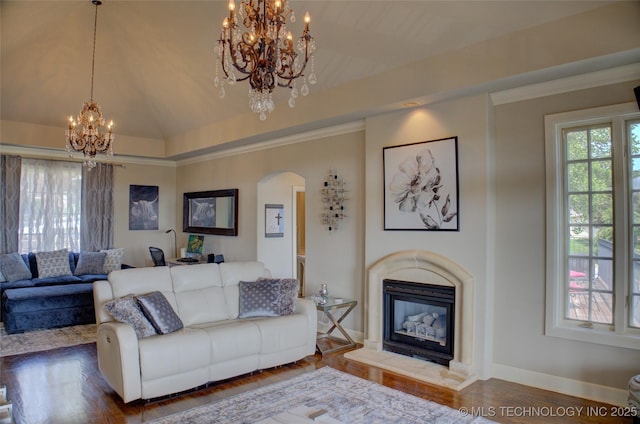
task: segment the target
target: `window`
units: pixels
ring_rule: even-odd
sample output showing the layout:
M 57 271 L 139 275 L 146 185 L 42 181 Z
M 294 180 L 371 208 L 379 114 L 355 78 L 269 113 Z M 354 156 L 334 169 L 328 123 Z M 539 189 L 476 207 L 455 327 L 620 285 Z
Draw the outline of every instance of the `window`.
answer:
M 63 248 L 67 248 L 73 251 L 80 251 L 81 191 L 82 167 L 80 163 L 30 159 L 22 159 L 21 179 L 19 240 L 19 253 L 57 250 Z
M 638 349 L 640 338 L 640 114 L 635 103 L 625 104 L 546 116 L 547 214 L 547 293 L 546 334 L 578 340 Z

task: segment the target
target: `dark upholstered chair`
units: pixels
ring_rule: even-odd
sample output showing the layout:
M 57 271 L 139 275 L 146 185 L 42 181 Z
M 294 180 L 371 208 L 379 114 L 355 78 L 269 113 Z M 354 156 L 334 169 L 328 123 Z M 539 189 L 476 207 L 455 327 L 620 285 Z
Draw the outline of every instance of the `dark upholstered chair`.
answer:
M 162 249 L 155 247 L 149 247 L 149 249 L 154 266 L 166 266 L 164 253 Z

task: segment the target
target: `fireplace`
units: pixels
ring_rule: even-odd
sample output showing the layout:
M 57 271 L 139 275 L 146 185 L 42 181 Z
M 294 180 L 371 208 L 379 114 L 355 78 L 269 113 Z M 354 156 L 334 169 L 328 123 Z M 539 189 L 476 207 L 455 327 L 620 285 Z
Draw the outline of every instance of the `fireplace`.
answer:
M 455 288 L 451 287 L 388 279 L 384 279 L 383 284 L 383 314 L 384 318 L 383 331 L 383 349 L 389 351 L 432 362 L 449 367 L 449 361 L 453 359 L 455 300 Z
M 460 391 L 477 379 L 474 329 L 475 289 L 475 279 L 462 266 L 447 258 L 433 252 L 418 250 L 408 250 L 390 254 L 377 261 L 369 268 L 364 302 L 365 326 L 363 348 L 345 353 L 345 357 L 433 384 Z M 446 343 L 451 350 L 443 354 L 449 358 L 447 366 L 437 362 L 433 356 L 395 353 L 385 346 L 384 294 L 383 289 L 385 280 L 393 280 L 425 286 L 437 286 L 446 291 L 453 291 L 453 304 L 448 312 L 446 326 L 447 330 Z

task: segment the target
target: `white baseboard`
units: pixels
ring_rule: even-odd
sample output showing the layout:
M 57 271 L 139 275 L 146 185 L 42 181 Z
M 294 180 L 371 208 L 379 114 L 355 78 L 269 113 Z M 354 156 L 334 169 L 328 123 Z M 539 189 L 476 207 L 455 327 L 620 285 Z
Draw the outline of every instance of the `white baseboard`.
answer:
M 627 406 L 627 401 L 628 391 L 626 390 L 609 387 L 536 372 L 494 363 L 492 366 L 492 377 L 516 383 L 573 396 L 618 406 Z

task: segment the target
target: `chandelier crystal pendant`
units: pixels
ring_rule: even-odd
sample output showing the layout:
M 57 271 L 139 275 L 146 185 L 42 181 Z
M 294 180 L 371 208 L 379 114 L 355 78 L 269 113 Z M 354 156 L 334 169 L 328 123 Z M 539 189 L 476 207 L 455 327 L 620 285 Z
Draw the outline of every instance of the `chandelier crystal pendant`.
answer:
M 96 36 L 97 24 L 98 7 L 103 2 L 99 0 L 91 0 L 95 7 L 92 62 L 90 99 L 85 102 L 82 109 L 75 119 L 71 115 L 69 118 L 69 126 L 65 133 L 66 135 L 66 148 L 70 158 L 73 156 L 73 152 L 82 152 L 85 158 L 83 165 L 93 169 L 96 165 L 95 156 L 99 153 L 104 153 L 108 159 L 112 157 L 113 153 L 112 147 L 114 139 L 114 135 L 112 131 L 113 120 L 106 126 L 99 104 L 93 98 Z
M 225 98 L 225 82 L 232 86 L 238 81 L 250 80 L 249 104 L 252 111 L 258 113 L 263 121 L 274 109 L 273 92 L 276 86 L 290 88 L 289 106 L 293 108 L 299 94 L 306 96 L 309 92 L 309 86 L 316 83 L 313 54 L 316 49 L 315 39 L 309 34 L 310 14 L 306 13 L 304 19 L 304 29 L 294 48 L 294 41 L 291 32 L 287 30 L 286 21 L 295 22 L 295 12 L 288 7 L 288 0 L 243 0 L 237 13 L 234 0 L 228 2 L 229 14 L 223 21 L 221 35 L 216 48 L 219 60 L 216 64 L 216 73 L 213 84 L 219 89 L 220 98 Z M 238 24 L 240 20 L 247 31 L 241 32 Z M 296 82 L 301 77 L 302 84 L 299 91 Z M 303 73 L 311 61 L 308 76 Z M 219 66 L 221 66 L 224 76 L 219 77 Z

